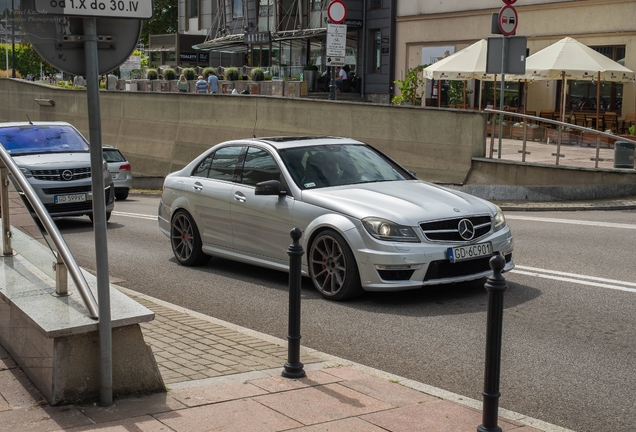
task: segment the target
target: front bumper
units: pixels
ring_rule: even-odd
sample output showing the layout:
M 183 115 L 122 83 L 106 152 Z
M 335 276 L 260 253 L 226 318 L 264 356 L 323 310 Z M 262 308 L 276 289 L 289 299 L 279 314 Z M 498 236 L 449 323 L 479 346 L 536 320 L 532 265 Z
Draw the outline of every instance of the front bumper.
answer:
M 369 236 L 363 237 L 366 233 L 360 232 L 358 238 L 366 244 L 359 248 L 352 244 L 352 248 L 357 261 L 363 288 L 368 291 L 394 291 L 419 288 L 423 286 L 463 282 L 482 278 L 492 274 L 489 264 L 490 256 L 453 263 L 449 261 L 448 248 L 457 244 L 441 243 L 400 243 L 378 242 L 374 240 L 369 240 Z M 512 256 L 514 241 L 509 228 L 505 228 L 482 238 L 473 243 L 492 242 L 493 252 L 499 252 L 505 257 L 506 261 L 504 272 L 511 271 L 514 267 Z M 351 234 L 348 238 L 351 242 Z

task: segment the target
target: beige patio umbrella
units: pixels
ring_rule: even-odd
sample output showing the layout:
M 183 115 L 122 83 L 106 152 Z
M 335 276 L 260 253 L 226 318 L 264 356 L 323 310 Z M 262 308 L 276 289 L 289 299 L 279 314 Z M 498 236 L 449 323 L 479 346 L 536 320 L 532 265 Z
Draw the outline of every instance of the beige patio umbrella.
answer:
M 561 121 L 564 121 L 565 109 L 565 92 L 567 80 L 586 80 L 600 82 L 604 81 L 611 82 L 633 82 L 636 73 L 572 38 L 567 37 L 526 58 L 526 74 L 530 80 L 551 80 L 562 79 Z M 597 85 L 597 106 L 596 123 L 598 126 L 600 91 L 600 85 Z
M 476 79 L 482 81 L 497 81 L 497 74 L 486 74 L 487 49 L 488 45 L 487 39 L 481 39 L 475 43 L 423 69 L 424 77 L 428 79 L 441 80 L 459 80 L 466 81 L 472 79 Z M 514 75 L 506 75 L 506 81 L 516 81 L 524 78 Z M 481 105 L 481 92 L 480 90 L 480 107 Z M 438 104 L 441 99 L 438 98 Z

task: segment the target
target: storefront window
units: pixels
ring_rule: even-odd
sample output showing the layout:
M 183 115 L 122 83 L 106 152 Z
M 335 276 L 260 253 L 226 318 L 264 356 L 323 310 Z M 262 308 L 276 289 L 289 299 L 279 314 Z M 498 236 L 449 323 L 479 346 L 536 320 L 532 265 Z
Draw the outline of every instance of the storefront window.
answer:
M 513 82 L 506 82 L 504 88 L 504 107 L 519 108 L 523 102 L 523 83 Z M 484 82 L 483 87 L 482 104 L 482 108 L 489 105 L 494 107 L 495 106 L 499 109 L 501 98 L 501 83 L 500 81 L 496 83 L 490 82 Z M 495 86 L 496 88 L 496 101 L 495 98 Z
M 150 54 L 150 58 L 151 62 L 155 63 L 160 63 L 161 61 L 161 53 L 159 52 L 151 52 Z
M 166 62 L 175 62 L 176 60 L 176 53 L 174 52 L 166 52 L 165 59 Z
M 381 9 L 382 7 L 382 0 L 371 0 L 369 5 L 370 9 Z
M 372 39 L 373 43 L 372 48 L 372 65 L 371 63 L 372 68 L 371 73 L 380 73 L 381 69 L 381 30 L 373 30 L 372 33 Z

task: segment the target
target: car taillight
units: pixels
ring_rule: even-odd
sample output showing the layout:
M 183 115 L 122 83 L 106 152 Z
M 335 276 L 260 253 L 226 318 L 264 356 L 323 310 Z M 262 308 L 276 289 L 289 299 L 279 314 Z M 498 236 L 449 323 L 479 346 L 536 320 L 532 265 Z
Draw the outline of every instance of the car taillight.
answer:
M 130 171 L 131 169 L 131 165 L 128 163 L 120 165 L 119 170 L 122 171 Z

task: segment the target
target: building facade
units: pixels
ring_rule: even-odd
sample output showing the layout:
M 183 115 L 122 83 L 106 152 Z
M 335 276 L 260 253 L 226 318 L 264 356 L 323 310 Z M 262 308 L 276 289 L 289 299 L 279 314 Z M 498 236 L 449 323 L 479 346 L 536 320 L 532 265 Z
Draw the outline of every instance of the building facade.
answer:
M 209 66 L 236 66 L 261 67 L 275 79 L 300 79 L 307 65 L 317 66 L 319 77 L 329 71 L 326 53 L 326 39 L 328 19 L 327 8 L 331 0 L 179 0 L 179 16 L 178 31 L 180 35 L 203 38 L 201 42 L 188 47 L 180 46 L 174 55 L 177 60 L 182 51 L 187 49 L 193 58 L 207 53 Z M 347 29 L 345 68 L 352 77 L 356 76 L 356 85 L 351 91 L 359 92 L 375 102 L 388 102 L 393 89 L 394 58 L 395 0 L 342 0 L 346 7 L 347 13 L 345 22 Z
M 518 16 L 516 35 L 528 37 L 528 56 L 566 37 L 571 37 L 631 69 L 636 71 L 636 25 L 633 18 L 636 14 L 636 3 L 632 0 L 519 0 L 514 3 Z M 396 79 L 403 79 L 410 69 L 423 64 L 429 64 L 438 57 L 458 51 L 481 39 L 491 37 L 491 17 L 506 4 L 500 0 L 456 0 L 443 2 L 427 0 L 398 0 L 396 14 L 396 57 L 394 73 Z M 636 83 L 601 83 L 601 110 L 616 111 L 620 116 L 635 112 L 636 94 Z M 528 84 L 527 109 L 538 112 L 542 109 L 559 109 L 561 101 L 558 96 L 561 92 L 560 81 L 542 81 Z M 592 103 L 596 104 L 596 83 L 568 81 L 566 109 L 592 109 Z M 475 106 L 480 90 L 482 93 L 482 107 L 493 104 L 492 82 L 482 84 L 478 81 L 468 84 L 473 86 L 472 102 Z M 506 102 L 511 106 L 522 104 L 522 83 L 511 83 L 506 85 Z

